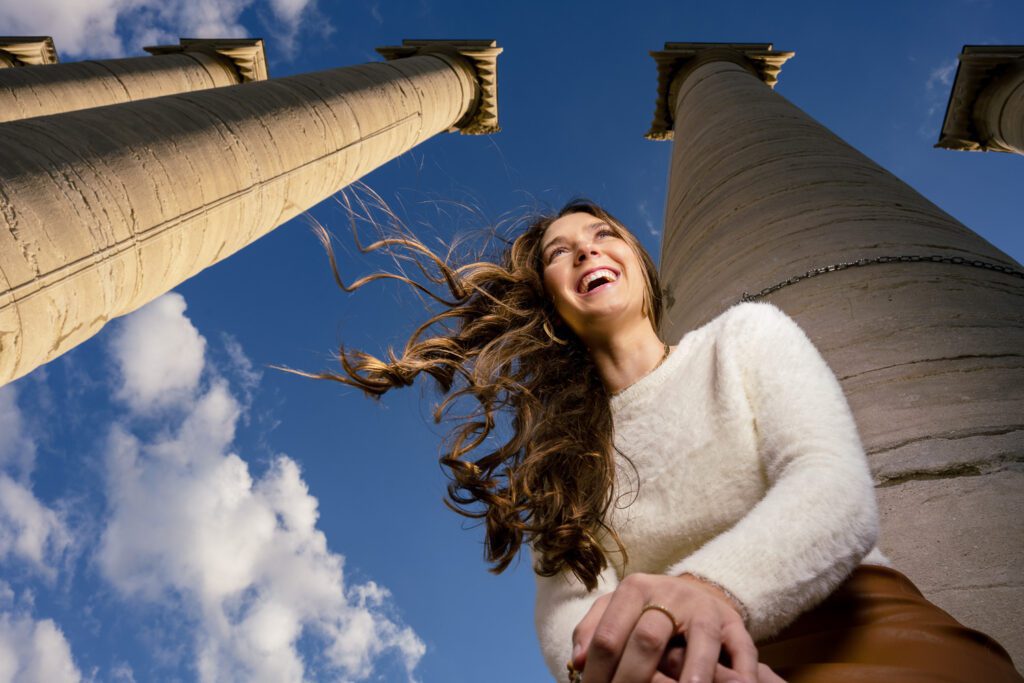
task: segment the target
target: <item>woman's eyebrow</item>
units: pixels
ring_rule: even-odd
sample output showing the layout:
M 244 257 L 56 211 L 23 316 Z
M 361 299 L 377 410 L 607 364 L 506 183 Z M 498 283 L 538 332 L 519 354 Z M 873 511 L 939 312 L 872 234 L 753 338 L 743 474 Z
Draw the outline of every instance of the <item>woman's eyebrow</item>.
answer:
M 563 236 L 559 236 L 542 246 L 541 252 L 544 252 L 553 245 L 560 242 L 564 243 L 566 240 Z M 589 230 L 594 230 L 603 226 L 611 226 L 605 221 L 599 220 L 585 226 Z
M 550 247 L 555 244 L 561 242 L 563 243 L 567 240 L 562 236 L 558 236 L 550 241 L 545 245 L 542 246 L 542 252 L 547 250 Z

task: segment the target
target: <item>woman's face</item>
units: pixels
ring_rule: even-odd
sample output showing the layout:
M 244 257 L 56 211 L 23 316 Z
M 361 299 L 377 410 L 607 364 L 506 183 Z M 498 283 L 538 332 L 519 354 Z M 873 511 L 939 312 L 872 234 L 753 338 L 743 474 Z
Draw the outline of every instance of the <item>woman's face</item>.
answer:
M 623 236 L 623 229 L 587 213 L 572 213 L 559 218 L 549 225 L 541 241 L 541 255 L 545 288 L 552 299 L 556 310 L 566 324 L 584 340 L 620 329 L 627 325 L 643 320 L 643 303 L 646 286 L 646 275 L 639 257 Z

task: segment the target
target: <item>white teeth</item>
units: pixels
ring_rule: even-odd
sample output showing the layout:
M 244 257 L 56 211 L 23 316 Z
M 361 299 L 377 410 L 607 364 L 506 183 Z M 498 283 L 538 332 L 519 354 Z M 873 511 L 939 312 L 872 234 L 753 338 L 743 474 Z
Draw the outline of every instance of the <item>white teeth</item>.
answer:
M 600 279 L 606 279 L 612 282 L 616 281 L 618 276 L 611 269 L 598 269 L 588 274 L 581 279 L 578 286 L 578 291 L 581 293 L 587 293 L 589 284 L 595 280 Z

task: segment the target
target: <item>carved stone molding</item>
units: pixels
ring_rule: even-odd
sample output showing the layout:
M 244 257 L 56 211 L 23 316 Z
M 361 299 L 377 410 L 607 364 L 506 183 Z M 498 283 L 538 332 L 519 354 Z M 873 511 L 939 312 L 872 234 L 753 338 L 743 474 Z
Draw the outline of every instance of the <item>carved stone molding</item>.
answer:
M 771 43 L 706 43 L 666 42 L 663 50 L 649 52 L 657 64 L 658 78 L 656 106 L 651 127 L 645 137 L 652 140 L 673 140 L 674 102 L 681 82 L 697 67 L 712 61 L 729 61 L 741 65 L 767 84 L 770 88 L 774 88 L 783 64 L 796 53 L 789 51 L 775 51 Z
M 11 66 L 26 66 L 56 64 L 59 60 L 52 38 L 48 36 L 40 36 L 38 37 L 0 37 L 0 68 Z
M 493 40 L 416 40 L 404 39 L 401 46 L 387 46 L 377 48 L 377 52 L 387 60 L 392 60 L 427 54 L 444 54 L 460 58 L 473 70 L 480 87 L 480 95 L 475 107 L 449 131 L 469 135 L 478 135 L 495 133 L 501 131 L 498 120 L 497 85 L 497 57 L 504 50 Z
M 1024 46 L 964 45 L 959 56 L 959 63 L 936 147 L 962 151 L 995 151 L 1012 152 L 1016 150 L 1005 148 L 980 130 L 976 116 L 979 99 L 986 87 L 1002 77 L 1024 74 Z
M 242 82 L 265 81 L 268 75 L 263 39 L 227 39 L 205 39 L 181 38 L 178 45 L 149 46 L 142 49 L 153 55 L 194 52 L 218 56 L 230 62 L 240 75 Z

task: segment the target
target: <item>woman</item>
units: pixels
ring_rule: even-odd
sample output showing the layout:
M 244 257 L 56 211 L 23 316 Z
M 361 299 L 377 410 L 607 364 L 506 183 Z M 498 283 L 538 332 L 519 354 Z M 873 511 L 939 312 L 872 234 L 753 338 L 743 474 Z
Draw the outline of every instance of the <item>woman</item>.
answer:
M 792 681 L 1020 680 L 1002 649 L 984 636 L 964 628 L 924 600 L 876 549 L 877 511 L 871 479 L 855 425 L 838 382 L 800 328 L 769 303 L 735 306 L 670 348 L 656 336 L 663 306 L 655 266 L 634 237 L 602 208 L 587 202 L 572 202 L 556 215 L 539 219 L 514 241 L 500 263 L 478 262 L 454 270 L 413 239 L 383 240 L 369 248 L 404 247 L 434 263 L 453 298 L 413 334 L 401 355 L 382 361 L 360 352 L 341 352 L 344 374 L 319 374 L 376 395 L 411 382 L 423 371 L 435 378 L 446 396 L 434 415 L 439 421 L 455 402 L 471 397 L 476 410 L 454 427 L 441 461 L 451 469 L 450 505 L 463 514 L 485 519 L 487 558 L 500 573 L 528 542 L 538 580 L 536 621 L 542 648 L 553 674 L 588 683 L 690 681 L 765 683 L 781 680 L 762 660 Z M 512 437 L 491 451 L 486 445 L 501 412 L 511 414 Z M 344 288 L 350 290 L 379 277 L 402 277 L 378 273 Z M 864 591 L 886 593 L 878 602 L 862 601 Z M 872 625 L 878 615 L 894 629 Z M 896 631 L 906 637 L 891 648 Z

